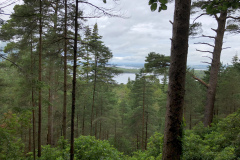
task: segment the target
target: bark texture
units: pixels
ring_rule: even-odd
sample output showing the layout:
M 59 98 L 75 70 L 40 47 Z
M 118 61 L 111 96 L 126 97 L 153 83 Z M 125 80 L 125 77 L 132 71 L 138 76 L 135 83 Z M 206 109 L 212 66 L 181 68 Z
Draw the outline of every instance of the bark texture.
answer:
M 171 49 L 171 63 L 169 71 L 169 80 L 168 95 L 167 108 L 165 120 L 164 140 L 163 153 L 163 160 L 179 160 L 182 154 L 182 141 L 181 143 L 182 135 L 182 129 L 181 129 L 183 113 L 184 96 L 185 88 L 185 83 L 186 67 L 188 48 L 188 42 L 189 24 L 190 12 L 191 0 L 176 0 L 175 3 L 174 19 L 173 26 L 173 31 Z
M 207 93 L 207 100 L 205 108 L 204 121 L 204 126 L 206 127 L 211 125 L 213 119 L 213 115 L 215 99 L 217 84 L 219 68 L 220 68 L 220 60 L 222 48 L 223 40 L 225 29 L 227 14 L 227 13 L 228 12 L 225 11 L 221 12 L 219 17 L 216 17 L 218 27 L 216 31 L 215 44 L 213 52 L 210 75 L 209 83 Z

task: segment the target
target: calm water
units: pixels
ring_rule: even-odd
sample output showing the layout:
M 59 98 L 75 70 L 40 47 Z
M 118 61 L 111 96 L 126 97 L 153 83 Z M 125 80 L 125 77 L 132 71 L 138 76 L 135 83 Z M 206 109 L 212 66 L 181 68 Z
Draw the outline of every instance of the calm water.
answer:
M 117 83 L 119 84 L 124 83 L 122 84 L 127 84 L 128 80 L 129 77 L 131 81 L 132 80 L 135 80 L 135 73 L 123 73 L 119 75 L 114 77 L 113 79 L 116 80 Z M 164 77 L 162 76 L 157 77 L 160 78 L 160 83 L 161 81 L 161 79 Z

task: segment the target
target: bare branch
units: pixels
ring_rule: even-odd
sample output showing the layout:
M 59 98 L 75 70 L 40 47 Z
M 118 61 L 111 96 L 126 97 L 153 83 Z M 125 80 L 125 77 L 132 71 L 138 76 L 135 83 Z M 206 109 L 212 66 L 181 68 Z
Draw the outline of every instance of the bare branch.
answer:
M 169 21 L 173 26 L 173 23 L 170 19 Z
M 200 62 L 202 63 L 206 63 L 210 65 L 211 65 L 211 63 L 203 61 Z
M 205 37 L 215 39 L 215 37 L 211 36 L 202 35 L 202 37 Z
M 212 47 L 213 47 L 215 46 L 208 43 L 200 42 L 197 43 L 193 43 L 196 44 L 204 44 L 208 45 Z
M 204 15 L 208 15 L 206 13 L 202 13 L 202 14 L 196 17 L 193 21 L 193 23 L 199 18 Z
M 203 56 L 201 57 L 206 57 L 212 60 L 214 58 L 212 58 L 208 56 Z
M 188 72 L 192 77 L 203 85 L 208 88 L 209 86 L 209 84 L 208 84 L 199 78 L 194 75 L 193 73 L 189 72 Z
M 222 50 L 232 48 L 230 47 L 224 47 L 226 48 L 222 48 Z
M 91 16 L 87 17 L 77 17 L 80 18 L 84 19 L 87 18 L 85 19 L 92 18 L 101 18 L 101 16 L 95 16 L 89 17 Z
M 218 22 L 219 18 L 215 13 L 214 15 L 215 18 Z
M 119 17 L 124 18 L 122 16 L 114 14 L 109 13 L 108 11 L 111 11 L 111 9 L 107 9 L 100 7 L 97 6 L 93 4 L 86 1 L 79 0 L 78 2 L 81 3 L 87 4 L 102 12 L 104 15 L 111 17 Z
M 17 67 L 22 70 L 23 70 L 21 67 L 14 62 L 4 56 L 5 55 L 0 54 L 0 57 L 10 62 Z
M 240 17 L 227 16 L 227 20 L 229 18 L 233 19 L 238 20 L 240 19 Z
M 208 84 L 199 78 L 194 75 L 191 76 L 195 79 L 207 88 L 209 88 L 209 84 Z
M 213 52 L 209 51 L 205 51 L 196 49 L 196 51 L 203 52 L 205 52 L 213 54 Z
M 217 30 L 212 28 L 210 29 L 214 31 L 217 32 Z

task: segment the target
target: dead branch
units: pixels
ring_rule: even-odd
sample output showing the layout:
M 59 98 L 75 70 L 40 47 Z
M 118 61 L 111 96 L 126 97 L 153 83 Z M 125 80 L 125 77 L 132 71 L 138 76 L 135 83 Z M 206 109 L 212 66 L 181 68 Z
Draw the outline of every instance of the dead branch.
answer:
M 211 36 L 202 35 L 202 37 L 205 37 L 215 39 L 215 37 Z
M 224 47 L 226 48 L 222 48 L 222 50 L 232 48 L 230 47 Z
M 204 15 L 208 15 L 206 13 L 202 13 L 202 14 L 196 17 L 193 21 L 193 23 L 199 18 Z
M 107 9 L 105 8 L 99 7 L 93 4 L 86 1 L 79 0 L 78 2 L 81 3 L 83 3 L 93 7 L 98 10 L 102 12 L 103 14 L 104 15 L 110 17 L 119 17 L 124 18 L 121 16 L 116 14 L 112 14 L 107 11 L 113 11 L 111 9 Z
M 193 43 L 196 44 L 204 44 L 208 45 L 212 47 L 213 47 L 215 46 L 208 43 L 200 42 L 197 43 Z
M 213 52 L 209 51 L 205 51 L 196 49 L 196 51 L 203 52 L 205 52 L 213 54 Z
M 217 30 L 212 28 L 210 29 L 214 31 L 217 32 Z
M 239 20 L 240 18 L 240 17 L 227 16 L 227 20 L 229 18 L 236 20 Z
M 195 76 L 193 73 L 189 72 L 188 72 L 192 77 L 203 85 L 208 88 L 209 86 L 209 84 L 208 84 L 201 79 Z
M 199 78 L 194 75 L 192 75 L 192 77 L 203 85 L 207 88 L 209 88 L 209 84 L 208 84 Z
M 200 62 L 202 63 L 206 63 L 210 65 L 211 65 L 211 63 L 203 61 Z
M 0 57 L 8 61 L 14 65 L 21 70 L 23 70 L 21 67 L 14 62 L 4 56 L 5 55 L 0 54 Z
M 212 60 L 214 58 L 212 58 L 208 56 L 203 56 L 201 57 L 206 57 Z

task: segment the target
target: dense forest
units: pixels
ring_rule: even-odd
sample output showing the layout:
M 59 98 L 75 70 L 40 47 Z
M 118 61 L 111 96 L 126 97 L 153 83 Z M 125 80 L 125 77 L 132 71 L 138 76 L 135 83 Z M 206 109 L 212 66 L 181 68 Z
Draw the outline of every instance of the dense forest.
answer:
M 120 69 L 108 64 L 113 56 L 112 50 L 104 43 L 99 32 L 97 23 L 92 27 L 86 24 L 89 18 L 100 18 L 105 16 L 123 18 L 120 14 L 106 8 L 102 8 L 86 0 L 24 0 L 22 5 L 15 5 L 14 10 L 8 21 L 2 21 L 1 16 L 4 12 L 4 8 L 18 1 L 5 1 L 0 3 L 0 17 L 1 21 L 0 32 L 0 41 L 7 43 L 0 53 L 0 159 L 7 160 L 33 159 L 56 160 L 78 159 L 89 160 L 107 159 L 146 160 L 174 160 L 178 159 L 189 160 L 235 160 L 240 158 L 240 60 L 237 54 L 233 57 L 231 64 L 225 65 L 220 62 L 224 33 L 239 33 L 239 15 L 240 2 L 236 0 L 209 0 L 203 1 L 175 0 L 175 8 L 173 26 L 173 35 L 171 41 L 171 56 L 166 56 L 160 53 L 150 52 L 145 59 L 144 67 L 138 70 Z M 202 42 L 201 45 L 207 45 L 212 47 L 211 51 L 197 50 L 211 53 L 211 62 L 206 70 L 198 71 L 187 67 L 188 42 L 189 36 L 197 35 L 201 24 L 197 23 L 190 24 L 190 15 L 197 17 L 204 15 L 214 17 L 217 23 L 217 28 L 212 30 L 217 34 L 213 36 L 203 35 L 201 37 L 213 39 L 213 43 Z M 162 12 L 167 9 L 168 0 L 149 0 L 150 10 Z M 127 84 L 119 84 L 112 78 L 123 72 L 134 72 L 136 76 L 135 80 L 128 80 Z M 94 9 L 94 14 L 89 17 L 84 15 L 81 6 L 83 4 Z M 109 3 L 104 0 L 101 3 Z M 163 78 L 159 79 L 160 74 Z

